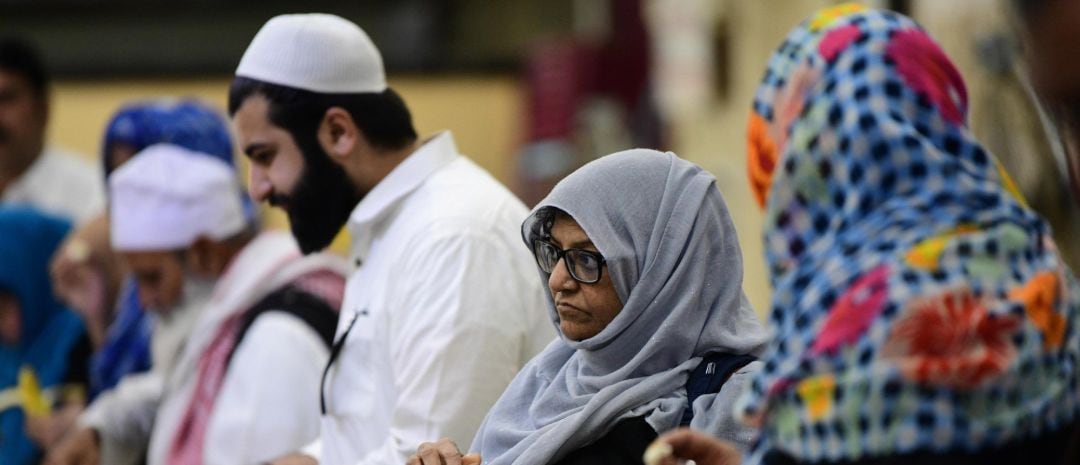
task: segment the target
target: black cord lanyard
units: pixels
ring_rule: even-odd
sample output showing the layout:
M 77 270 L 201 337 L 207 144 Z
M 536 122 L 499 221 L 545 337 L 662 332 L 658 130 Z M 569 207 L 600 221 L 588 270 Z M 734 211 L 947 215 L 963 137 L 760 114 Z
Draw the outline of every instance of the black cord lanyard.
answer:
M 359 313 L 355 313 L 346 329 L 339 339 L 332 346 L 326 366 L 323 371 L 320 383 L 320 401 L 321 413 L 324 417 L 327 412 L 325 397 L 325 388 L 326 378 L 331 367 L 334 363 L 339 355 L 350 332 L 357 320 Z

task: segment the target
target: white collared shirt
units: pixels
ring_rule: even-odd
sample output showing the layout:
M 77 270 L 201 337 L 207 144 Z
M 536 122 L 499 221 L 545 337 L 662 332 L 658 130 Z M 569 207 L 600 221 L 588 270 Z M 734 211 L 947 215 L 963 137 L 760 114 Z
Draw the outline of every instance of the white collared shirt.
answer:
M 384 178 L 353 210 L 348 225 L 352 238 L 351 258 L 357 269 L 350 275 L 337 330 L 339 339 L 355 317 L 355 322 L 323 384 L 327 413 L 322 419 L 321 440 L 304 450 L 325 465 L 400 464 L 423 442 L 448 437 L 467 448 L 485 415 L 524 363 L 554 338 L 554 328 L 547 314 L 543 286 L 530 251 L 523 245 L 519 227 L 528 212 L 521 202 L 486 172 L 458 153 L 450 132 L 443 132 L 428 141 Z
M 32 207 L 50 214 L 64 217 L 76 223 L 80 223 L 102 212 L 104 208 L 104 181 L 101 171 L 76 155 L 50 148 L 43 152 L 27 171 L 0 193 L 0 204 L 22 205 Z

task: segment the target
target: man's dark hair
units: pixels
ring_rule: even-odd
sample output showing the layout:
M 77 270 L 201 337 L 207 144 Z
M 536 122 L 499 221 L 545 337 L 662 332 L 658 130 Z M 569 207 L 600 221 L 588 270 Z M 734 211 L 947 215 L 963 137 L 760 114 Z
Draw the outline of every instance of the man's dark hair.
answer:
M 0 38 L 0 70 L 23 76 L 29 84 L 34 95 L 40 99 L 46 96 L 49 80 L 48 74 L 40 55 L 35 47 L 26 40 L 15 37 Z
M 237 76 L 230 86 L 228 108 L 232 117 L 246 99 L 254 95 L 263 95 L 269 102 L 268 118 L 271 123 L 288 131 L 301 149 L 317 146 L 316 133 L 326 111 L 332 107 L 339 107 L 348 111 L 357 126 L 371 145 L 380 150 L 395 150 L 404 148 L 418 139 L 408 108 L 398 94 L 389 88 L 379 93 L 319 93 Z

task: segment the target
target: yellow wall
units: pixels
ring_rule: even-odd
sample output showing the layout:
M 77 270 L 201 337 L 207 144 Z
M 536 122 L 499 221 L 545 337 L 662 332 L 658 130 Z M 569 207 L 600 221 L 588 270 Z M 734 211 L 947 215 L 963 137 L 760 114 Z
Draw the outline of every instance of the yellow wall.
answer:
M 412 112 L 417 129 L 424 137 L 444 129 L 452 129 L 460 149 L 506 184 L 513 178 L 513 155 L 521 136 L 522 99 L 517 80 L 505 77 L 451 76 L 447 77 L 414 77 L 390 78 L 390 85 L 404 97 Z M 185 79 L 153 80 L 61 81 L 53 86 L 52 116 L 50 123 L 50 141 L 62 147 L 76 151 L 96 162 L 105 125 L 113 113 L 126 102 L 159 97 L 195 97 L 217 105 L 225 112 L 229 78 L 189 78 Z M 278 210 L 266 210 L 267 223 L 274 227 L 281 227 L 287 224 Z M 334 248 L 341 251 L 340 241 Z
M 791 28 L 820 8 L 838 2 L 834 0 L 724 1 L 717 14 L 725 18 L 729 29 L 729 87 L 724 98 L 712 102 L 704 113 L 670 122 L 674 152 L 714 172 L 732 214 L 743 250 L 744 288 L 754 307 L 764 316 L 769 304 L 769 291 L 761 241 L 762 216 L 752 198 L 745 174 L 745 128 L 751 100 L 769 55 Z M 523 94 L 514 77 L 444 76 L 430 77 L 392 77 L 391 82 L 409 104 L 420 132 L 427 135 L 444 128 L 452 129 L 462 150 L 508 185 L 514 185 L 514 155 L 522 136 Z M 52 139 L 63 146 L 89 153 L 97 152 L 100 134 L 109 114 L 125 101 L 164 95 L 194 95 L 225 106 L 227 78 L 150 81 L 60 82 L 55 87 Z M 974 74 L 974 61 L 965 39 L 969 39 L 975 28 L 958 14 L 999 0 L 978 0 L 967 8 L 924 1 L 916 2 L 915 12 L 935 36 L 940 36 L 947 51 L 954 56 L 965 77 Z M 279 216 L 270 215 L 271 225 L 285 224 Z M 884 2 L 867 1 L 872 5 Z
M 768 313 L 770 292 L 764 260 L 761 236 L 763 217 L 752 196 L 746 173 L 746 123 L 754 93 L 765 68 L 766 61 L 791 28 L 818 9 L 834 2 L 821 0 L 807 1 L 768 1 L 726 2 L 722 14 L 730 29 L 729 86 L 726 98 L 714 102 L 705 113 L 673 122 L 674 152 L 699 164 L 716 175 L 719 187 L 731 212 L 742 248 L 744 268 L 744 292 L 760 316 Z
M 511 156 L 520 138 L 521 100 L 517 80 L 507 77 L 456 76 L 425 78 L 415 77 L 391 78 L 390 83 L 406 100 L 412 111 L 417 129 L 425 136 L 449 127 L 453 130 L 460 149 L 502 180 L 508 180 L 512 173 Z M 193 78 L 166 80 L 97 81 L 57 82 L 54 86 L 50 139 L 61 146 L 78 151 L 96 160 L 103 129 L 109 117 L 120 105 L 134 100 L 168 96 L 194 96 L 226 108 L 228 78 Z

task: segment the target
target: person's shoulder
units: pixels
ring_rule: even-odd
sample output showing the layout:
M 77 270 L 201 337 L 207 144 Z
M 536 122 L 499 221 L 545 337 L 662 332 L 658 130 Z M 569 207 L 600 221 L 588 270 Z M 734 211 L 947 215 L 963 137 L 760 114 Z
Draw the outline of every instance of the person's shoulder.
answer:
M 516 230 L 528 212 L 523 203 L 506 187 L 487 172 L 467 158 L 460 157 L 452 163 L 432 176 L 413 193 L 406 207 L 413 219 L 426 223 L 426 227 L 456 227 L 488 229 L 501 229 L 509 224 Z
M 302 347 L 312 349 L 321 352 L 326 350 L 321 338 L 315 329 L 298 317 L 285 311 L 266 311 L 257 316 L 236 348 L 237 355 L 246 349 L 250 350 L 257 357 L 264 356 L 267 350 L 277 352 L 276 348 L 287 348 L 288 353 L 298 353 Z
M 406 257 L 429 259 L 433 255 L 456 256 L 464 251 L 469 257 L 495 250 L 510 257 L 517 257 L 513 252 L 520 244 L 520 225 L 529 212 L 524 204 L 508 189 L 486 171 L 464 156 L 459 156 L 433 173 L 411 193 L 395 214 L 398 219 L 394 233 L 397 241 L 402 244 Z M 411 260 L 401 260 L 405 264 Z
M 41 156 L 42 163 L 52 172 L 65 176 L 76 178 L 90 178 L 95 179 L 100 174 L 100 170 L 92 163 L 88 157 L 63 149 L 55 147 L 48 147 L 43 152 Z
M 519 207 L 524 211 L 524 206 L 511 191 L 490 173 L 462 154 L 453 161 L 435 173 L 418 189 L 418 193 L 435 201 L 440 201 L 448 205 L 459 205 L 466 208 L 494 208 L 509 205 Z
M 50 182 L 74 192 L 82 192 L 76 196 L 86 199 L 90 196 L 98 197 L 103 189 L 103 176 L 100 168 L 90 162 L 87 158 L 65 150 L 54 148 L 48 148 L 42 155 L 41 161 L 44 175 L 49 178 Z

